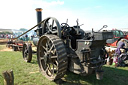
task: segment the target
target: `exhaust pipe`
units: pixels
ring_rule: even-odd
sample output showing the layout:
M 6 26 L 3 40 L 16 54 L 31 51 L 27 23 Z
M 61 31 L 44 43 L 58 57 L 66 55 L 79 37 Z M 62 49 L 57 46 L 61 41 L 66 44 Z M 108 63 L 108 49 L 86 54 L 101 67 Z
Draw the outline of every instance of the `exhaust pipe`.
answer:
M 37 13 L 37 24 L 41 22 L 42 20 L 42 8 L 37 8 L 35 9 Z M 42 35 L 42 31 L 41 24 L 39 24 L 37 30 L 35 30 L 38 36 L 41 36 Z
M 42 20 L 42 8 L 36 8 L 37 14 L 37 24 L 41 22 Z M 40 26 L 42 25 L 38 25 L 38 28 L 42 27 Z

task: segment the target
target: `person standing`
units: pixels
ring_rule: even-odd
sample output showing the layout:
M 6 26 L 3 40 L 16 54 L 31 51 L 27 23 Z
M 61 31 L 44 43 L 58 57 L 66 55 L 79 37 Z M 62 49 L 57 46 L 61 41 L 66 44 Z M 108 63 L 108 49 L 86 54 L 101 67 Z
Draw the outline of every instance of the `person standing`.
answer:
M 125 40 L 126 39 L 121 39 L 117 44 L 117 50 L 116 48 L 115 52 L 117 55 L 118 56 L 114 57 L 113 62 L 115 62 L 118 66 L 123 66 L 125 65 L 121 62 L 125 62 L 124 61 L 127 57 L 128 56 L 123 57 L 123 53 L 121 53 L 121 49 L 124 49 L 126 54 L 128 50 L 128 48 L 125 48 L 125 43 L 126 45 Z M 115 60 L 116 61 L 114 61 L 114 60 Z
M 25 38 L 27 42 L 28 40 L 28 35 L 26 33 Z
M 124 44 L 125 40 L 126 39 L 121 39 L 117 44 L 117 49 L 115 51 L 116 54 L 120 55 L 121 54 L 121 50 L 119 49 L 125 49 L 126 52 L 128 51 L 127 47 L 126 49 L 125 46 L 125 42 Z

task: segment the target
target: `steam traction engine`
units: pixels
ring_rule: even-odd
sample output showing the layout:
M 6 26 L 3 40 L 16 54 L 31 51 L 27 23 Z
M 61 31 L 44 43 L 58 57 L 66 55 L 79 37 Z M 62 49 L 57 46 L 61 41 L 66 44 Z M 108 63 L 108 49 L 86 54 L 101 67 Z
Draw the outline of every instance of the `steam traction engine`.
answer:
M 71 27 L 66 23 L 64 23 L 60 24 L 56 18 L 50 17 L 47 18 L 42 21 L 41 20 L 41 9 L 36 9 L 37 11 L 38 27 L 38 29 L 36 30 L 38 37 L 33 40 L 33 44 L 34 42 L 36 46 L 37 44 L 37 58 L 40 70 L 45 77 L 51 80 L 56 80 L 62 78 L 65 74 L 67 70 L 67 69 L 72 72 L 77 74 L 84 75 L 91 74 L 95 72 L 102 72 L 102 65 L 103 65 L 105 60 L 104 51 L 104 46 L 106 43 L 106 39 L 112 38 L 112 32 L 93 32 L 93 31 L 89 33 L 84 32 L 80 27 L 78 22 L 77 20 L 77 25 Z M 25 60 L 30 62 L 31 60 L 31 53 L 29 53 L 29 49 L 32 53 L 30 45 L 27 51 L 25 49 L 25 45 L 23 48 L 23 56 Z M 26 56 L 27 52 L 30 55 Z

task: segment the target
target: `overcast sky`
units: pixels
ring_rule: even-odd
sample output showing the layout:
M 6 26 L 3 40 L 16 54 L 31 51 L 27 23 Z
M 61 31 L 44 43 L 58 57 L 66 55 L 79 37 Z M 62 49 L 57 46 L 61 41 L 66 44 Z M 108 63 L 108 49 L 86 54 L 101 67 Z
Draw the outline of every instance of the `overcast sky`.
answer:
M 94 28 L 94 30 L 98 30 L 99 29 L 104 25 L 108 25 L 108 29 L 116 28 L 120 29 L 124 28 L 128 28 L 128 0 L 0 0 L 0 28 L 9 29 L 17 29 L 24 28 L 29 29 L 35 25 L 37 24 L 36 13 L 35 9 L 37 8 L 41 8 L 43 9 L 42 14 L 42 19 L 44 19 L 48 17 L 53 17 L 57 18 L 60 23 L 66 22 L 66 19 L 68 19 L 68 24 L 72 26 L 72 25 L 76 25 L 76 20 L 79 19 L 79 24 L 84 24 L 84 25 L 80 27 L 85 30 L 91 30 L 91 28 Z

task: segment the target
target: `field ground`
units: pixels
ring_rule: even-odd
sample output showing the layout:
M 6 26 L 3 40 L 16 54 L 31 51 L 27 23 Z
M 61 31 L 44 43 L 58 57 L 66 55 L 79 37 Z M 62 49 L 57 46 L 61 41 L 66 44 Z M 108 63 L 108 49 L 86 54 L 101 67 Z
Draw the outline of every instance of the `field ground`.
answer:
M 0 51 L 0 85 L 3 85 L 3 79 L 2 72 L 8 70 L 13 70 L 14 76 L 14 85 L 56 85 L 56 83 L 51 81 L 50 81 L 43 76 L 39 71 L 38 65 L 37 62 L 36 55 L 33 55 L 33 58 L 31 63 L 27 63 L 23 60 L 21 52 L 7 51 Z M 103 66 L 104 71 L 104 75 L 103 80 L 96 80 L 95 74 L 90 75 L 85 77 L 79 75 L 73 74 L 75 73 L 67 72 L 68 73 L 64 76 L 63 80 L 65 81 L 60 85 L 128 85 L 128 67 L 121 67 L 115 68 L 114 66 L 110 66 L 104 65 L 106 66 Z M 0 50 L 2 50 L 6 48 L 5 45 L 0 45 Z

